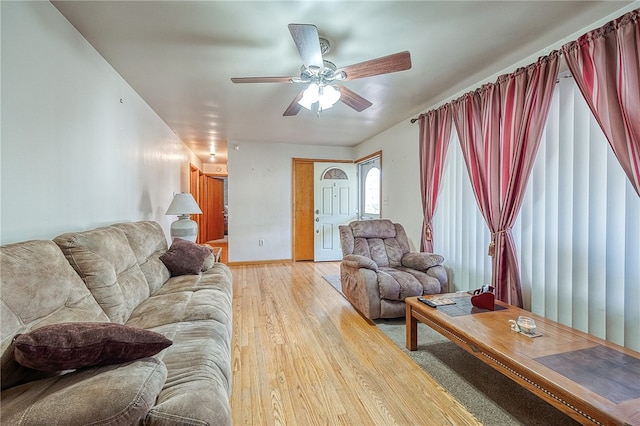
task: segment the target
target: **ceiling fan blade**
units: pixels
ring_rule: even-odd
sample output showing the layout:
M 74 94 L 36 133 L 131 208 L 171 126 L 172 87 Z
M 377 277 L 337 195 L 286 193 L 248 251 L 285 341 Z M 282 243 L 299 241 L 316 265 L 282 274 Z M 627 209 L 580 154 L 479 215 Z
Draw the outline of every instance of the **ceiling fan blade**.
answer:
M 293 116 L 297 114 L 300 110 L 302 107 L 298 102 L 303 96 L 304 90 L 303 90 L 299 92 L 291 103 L 287 108 L 283 114 L 283 116 Z
M 366 99 L 349 89 L 342 85 L 335 85 L 334 87 L 338 89 L 341 93 L 340 101 L 357 111 L 360 112 L 366 109 L 372 105 L 372 103 Z
M 351 65 L 341 69 L 346 75 L 344 81 L 384 74 L 407 70 L 411 68 L 411 62 L 410 53 L 407 51 L 403 51 L 398 53 L 382 57 Z
M 230 78 L 233 83 L 291 83 L 294 77 L 238 77 L 234 78 Z
M 308 68 L 312 66 L 319 68 L 323 68 L 323 62 L 317 26 L 310 24 L 289 24 L 288 27 L 305 66 Z

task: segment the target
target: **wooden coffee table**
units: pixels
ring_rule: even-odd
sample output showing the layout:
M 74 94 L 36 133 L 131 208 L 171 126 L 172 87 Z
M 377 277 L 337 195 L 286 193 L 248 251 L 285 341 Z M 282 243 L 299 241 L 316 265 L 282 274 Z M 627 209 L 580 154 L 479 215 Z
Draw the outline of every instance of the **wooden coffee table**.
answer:
M 432 308 L 412 297 L 406 299 L 406 347 L 412 351 L 417 349 L 417 325 L 419 321 L 438 331 L 462 348 L 541 398 L 583 424 L 619 424 L 640 425 L 640 353 L 603 340 L 496 300 L 496 311 L 479 310 L 471 305 L 469 295 L 464 292 L 444 295 L 428 296 L 424 298 L 452 298 L 457 304 Z M 521 314 L 535 320 L 540 337 L 532 338 L 511 330 L 508 320 L 516 320 Z

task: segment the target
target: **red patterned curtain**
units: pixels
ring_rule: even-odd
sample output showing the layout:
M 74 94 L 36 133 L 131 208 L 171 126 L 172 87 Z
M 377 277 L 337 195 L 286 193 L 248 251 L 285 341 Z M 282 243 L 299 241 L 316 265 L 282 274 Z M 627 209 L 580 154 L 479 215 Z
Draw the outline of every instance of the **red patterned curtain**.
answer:
M 448 104 L 438 109 L 429 111 L 418 118 L 419 124 L 419 145 L 422 205 L 424 214 L 423 225 L 423 233 L 421 241 L 421 251 L 428 252 L 433 252 L 432 233 L 433 235 L 432 221 L 436 206 L 444 164 L 444 162 L 450 139 L 452 118 L 450 105 Z
M 600 28 L 585 34 L 576 41 L 567 44 L 562 47 L 563 53 L 576 82 L 609 142 L 617 158 L 638 194 L 640 196 L 640 27 L 639 23 L 640 9 L 636 9 L 611 22 Z
M 518 214 L 543 130 L 558 72 L 559 52 L 554 52 L 535 63 L 512 74 L 500 76 L 495 84 L 487 84 L 453 102 L 453 117 L 459 137 L 463 155 L 478 205 L 491 233 L 489 253 L 492 257 L 492 282 L 498 299 L 522 308 L 522 297 L 519 268 L 511 228 Z

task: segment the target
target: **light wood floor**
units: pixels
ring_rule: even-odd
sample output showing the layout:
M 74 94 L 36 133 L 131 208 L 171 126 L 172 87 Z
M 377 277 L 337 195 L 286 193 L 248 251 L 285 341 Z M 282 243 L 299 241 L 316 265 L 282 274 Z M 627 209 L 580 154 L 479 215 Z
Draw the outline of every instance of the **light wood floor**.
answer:
M 231 401 L 233 425 L 264 425 L 474 425 L 480 423 L 370 322 L 357 313 L 341 295 L 321 278 L 323 274 L 339 274 L 339 264 L 334 262 L 298 262 L 278 264 L 231 266 L 234 279 L 232 359 L 232 390 Z

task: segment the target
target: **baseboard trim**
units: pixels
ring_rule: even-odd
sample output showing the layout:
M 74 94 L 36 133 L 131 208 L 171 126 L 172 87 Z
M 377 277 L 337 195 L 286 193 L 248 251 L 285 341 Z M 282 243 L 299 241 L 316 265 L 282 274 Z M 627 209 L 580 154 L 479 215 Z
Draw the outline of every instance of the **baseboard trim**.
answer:
M 274 264 L 287 263 L 293 263 L 293 259 L 275 259 L 271 260 L 254 260 L 246 261 L 228 262 L 227 265 L 230 266 L 234 266 L 257 265 Z

